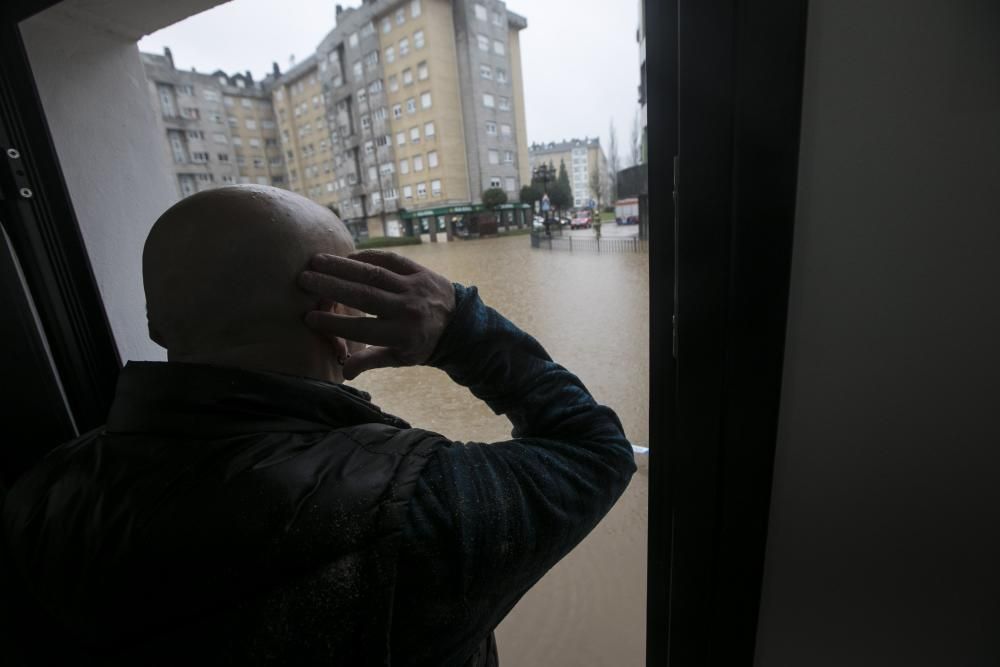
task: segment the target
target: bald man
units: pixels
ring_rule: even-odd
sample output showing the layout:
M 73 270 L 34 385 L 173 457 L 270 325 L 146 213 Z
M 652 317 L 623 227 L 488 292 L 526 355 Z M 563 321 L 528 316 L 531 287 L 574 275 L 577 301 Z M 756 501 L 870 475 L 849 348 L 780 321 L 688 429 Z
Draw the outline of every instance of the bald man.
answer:
M 24 664 L 218 664 L 483 666 L 499 664 L 493 630 L 524 593 L 589 533 L 619 497 L 635 469 L 630 446 L 613 411 L 597 405 L 578 378 L 551 360 L 539 343 L 482 302 L 474 287 L 464 287 L 392 252 L 354 252 L 349 234 L 332 212 L 290 192 L 264 187 L 226 187 L 188 197 L 163 214 L 148 236 L 143 258 L 150 336 L 169 351 L 167 363 L 131 362 L 123 369 L 107 425 L 53 452 L 12 488 L 2 513 L 8 576 L 17 613 Z M 495 443 L 453 442 L 383 412 L 363 393 L 343 384 L 368 369 L 418 364 L 439 368 L 513 423 L 512 440 Z

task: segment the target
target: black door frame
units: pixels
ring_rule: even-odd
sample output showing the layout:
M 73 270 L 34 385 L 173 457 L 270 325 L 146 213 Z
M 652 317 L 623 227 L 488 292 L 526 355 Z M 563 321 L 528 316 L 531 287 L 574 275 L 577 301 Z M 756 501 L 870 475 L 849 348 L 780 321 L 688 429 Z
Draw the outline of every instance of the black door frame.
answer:
M 808 0 L 646 0 L 648 77 L 652 96 L 649 104 L 652 315 L 655 334 L 652 342 L 648 665 L 752 665 L 754 656 L 780 397 L 797 182 L 799 138 Z M 676 361 L 666 357 L 671 342 L 665 333 L 667 286 L 675 286 Z M 676 221 L 672 215 L 670 159 L 676 154 Z M 674 282 L 662 276 L 663 267 L 673 265 Z M 674 238 L 658 223 L 662 218 L 673 226 Z
M 19 22 L 55 4 L 55 0 L 16 0 L 0 7 L 0 134 L 0 215 L 23 273 L 23 284 L 37 310 L 37 323 L 55 368 L 56 381 L 66 399 L 46 405 L 55 421 L 73 423 L 82 432 L 104 423 L 120 367 L 118 352 L 60 166 L 20 32 Z M 24 386 L 38 381 L 43 374 L 26 372 L 24 377 L 6 377 L 4 382 Z M 16 357 L 18 351 L 9 348 L 3 353 L 12 357 L 5 365 L 13 371 L 25 368 Z M 55 446 L 58 442 L 36 443 L 32 445 Z M 6 423 L 19 423 L 15 416 Z

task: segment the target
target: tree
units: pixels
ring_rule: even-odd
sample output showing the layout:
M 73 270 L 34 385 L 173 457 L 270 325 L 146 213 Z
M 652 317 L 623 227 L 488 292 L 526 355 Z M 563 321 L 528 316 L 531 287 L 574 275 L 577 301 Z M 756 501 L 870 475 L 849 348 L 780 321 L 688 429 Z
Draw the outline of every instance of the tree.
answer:
M 600 211 L 602 203 L 602 176 L 599 169 L 595 169 L 590 172 L 590 180 L 589 185 L 591 193 L 596 201 L 596 209 Z
M 521 189 L 519 195 L 519 199 L 521 203 L 527 204 L 531 205 L 533 210 L 536 202 L 542 199 L 542 191 L 533 181 L 531 185 L 524 185 Z
M 612 205 L 617 199 L 617 174 L 619 170 L 619 160 L 616 130 L 613 117 L 610 122 L 610 126 L 609 131 L 610 135 L 609 142 L 608 167 L 609 173 L 609 198 Z
M 633 122 L 631 131 L 629 149 L 629 167 L 641 164 L 642 158 L 642 148 L 639 123 L 639 117 L 637 113 L 633 118 Z
M 561 212 L 566 208 L 572 207 L 573 201 L 573 195 L 564 160 L 561 160 L 558 176 L 554 184 L 549 189 L 550 201 L 553 206 Z
M 490 210 L 494 210 L 498 207 L 507 203 L 508 199 L 506 192 L 500 188 L 491 188 L 486 190 L 482 194 L 482 200 L 484 207 Z

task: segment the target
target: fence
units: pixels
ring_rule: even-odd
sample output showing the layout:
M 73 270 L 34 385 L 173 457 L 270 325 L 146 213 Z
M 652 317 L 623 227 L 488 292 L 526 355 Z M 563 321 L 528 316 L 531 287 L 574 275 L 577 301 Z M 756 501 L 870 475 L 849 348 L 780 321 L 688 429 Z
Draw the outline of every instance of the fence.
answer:
M 552 250 L 561 250 L 591 252 L 648 252 L 648 241 L 640 239 L 636 236 L 624 238 L 608 237 L 601 238 L 593 237 L 584 237 L 560 234 L 548 236 L 543 233 L 532 232 L 531 237 L 531 247 Z

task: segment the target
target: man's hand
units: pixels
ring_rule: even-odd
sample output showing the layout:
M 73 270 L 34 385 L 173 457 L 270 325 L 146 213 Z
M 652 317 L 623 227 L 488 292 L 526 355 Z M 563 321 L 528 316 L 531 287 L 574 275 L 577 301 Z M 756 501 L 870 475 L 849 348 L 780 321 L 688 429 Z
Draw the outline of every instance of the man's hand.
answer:
M 318 310 L 306 314 L 306 325 L 332 339 L 340 338 L 370 345 L 348 358 L 344 366 L 344 377 L 349 380 L 370 369 L 417 365 L 429 360 L 455 309 L 454 287 L 448 279 L 398 254 L 384 251 L 361 251 L 346 257 L 322 254 L 312 258 L 308 269 L 300 275 L 299 286 L 324 300 L 339 303 L 377 317 L 354 317 Z

